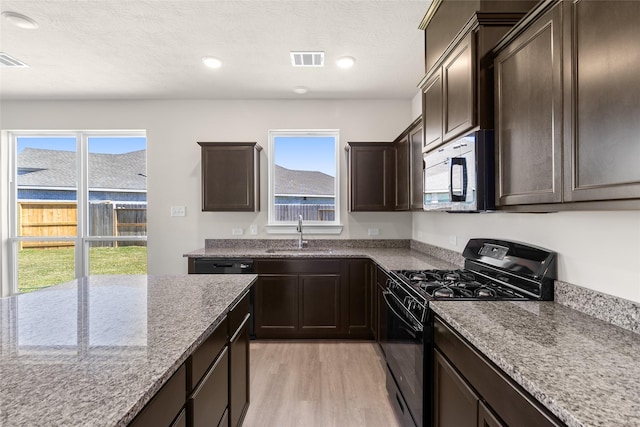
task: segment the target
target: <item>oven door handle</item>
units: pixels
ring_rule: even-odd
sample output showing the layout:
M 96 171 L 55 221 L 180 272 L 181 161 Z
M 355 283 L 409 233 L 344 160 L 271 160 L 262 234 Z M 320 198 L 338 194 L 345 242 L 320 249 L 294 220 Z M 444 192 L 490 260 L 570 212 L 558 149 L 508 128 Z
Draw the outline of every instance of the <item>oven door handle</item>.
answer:
M 423 328 L 412 324 L 405 320 L 404 316 L 398 313 L 393 307 L 387 297 L 389 295 L 396 299 L 399 303 L 401 301 L 391 292 L 386 290 L 382 293 L 385 300 L 387 306 L 397 318 L 401 320 L 414 334 L 422 332 Z M 408 313 L 406 314 L 410 315 L 419 325 L 419 323 L 415 317 Z

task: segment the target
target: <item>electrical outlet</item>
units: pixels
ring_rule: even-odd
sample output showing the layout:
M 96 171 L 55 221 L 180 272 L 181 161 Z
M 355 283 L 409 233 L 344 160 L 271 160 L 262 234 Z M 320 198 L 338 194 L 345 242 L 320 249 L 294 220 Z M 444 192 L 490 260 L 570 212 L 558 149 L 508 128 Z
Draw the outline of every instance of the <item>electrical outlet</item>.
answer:
M 170 215 L 173 217 L 182 217 L 186 216 L 186 207 L 184 206 L 171 206 L 170 211 Z
M 379 234 L 379 229 L 377 228 L 369 228 L 368 231 L 368 235 L 371 236 L 378 236 Z
M 450 244 L 455 246 L 456 244 L 457 246 L 457 237 L 454 235 L 450 236 L 449 237 L 449 242 Z
M 237 235 L 235 236 L 243 235 L 243 229 L 241 228 L 233 228 L 232 231 L 232 235 Z
M 254 224 L 250 226 L 249 230 L 249 234 L 252 235 L 257 235 L 258 233 L 258 226 Z

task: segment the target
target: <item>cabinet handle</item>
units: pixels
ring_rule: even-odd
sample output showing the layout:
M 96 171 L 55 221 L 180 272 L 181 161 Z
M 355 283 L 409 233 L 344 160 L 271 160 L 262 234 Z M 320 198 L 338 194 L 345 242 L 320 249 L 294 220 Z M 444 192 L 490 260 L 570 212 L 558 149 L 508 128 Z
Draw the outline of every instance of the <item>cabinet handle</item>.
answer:
M 230 338 L 229 342 L 231 342 L 235 341 L 246 323 L 247 323 L 250 317 L 250 313 L 247 313 L 241 324 L 234 333 L 234 335 Z
M 243 293 L 242 295 L 236 302 L 229 310 L 229 312 L 233 311 L 243 300 L 247 295 L 250 291 L 250 289 Z

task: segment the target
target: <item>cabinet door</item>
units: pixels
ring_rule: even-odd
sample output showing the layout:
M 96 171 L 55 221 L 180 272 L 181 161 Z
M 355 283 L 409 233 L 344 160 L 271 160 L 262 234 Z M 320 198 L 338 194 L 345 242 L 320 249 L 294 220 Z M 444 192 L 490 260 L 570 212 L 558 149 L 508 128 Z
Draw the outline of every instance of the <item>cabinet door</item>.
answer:
M 350 143 L 349 156 L 349 194 L 351 211 L 393 211 L 395 196 L 395 186 L 394 182 L 395 172 L 395 152 L 391 143 Z
M 412 129 L 409 136 L 411 172 L 410 181 L 410 209 L 421 210 L 423 209 L 423 181 L 424 164 L 422 150 L 423 142 L 423 129 L 421 125 L 419 127 Z
M 186 388 L 187 381 L 186 374 L 187 370 L 184 363 L 178 370 L 163 386 L 129 425 L 131 427 L 144 427 L 167 426 L 171 425 L 174 419 L 178 422 L 182 413 L 186 397 Z
M 311 336 L 315 335 L 326 337 L 341 332 L 340 311 L 341 306 L 340 289 L 340 274 L 319 275 L 305 274 L 299 276 L 299 322 L 300 328 L 299 333 L 305 336 Z
M 258 184 L 259 170 L 258 152 L 255 143 L 209 143 L 201 142 L 202 180 L 202 211 L 252 211 L 259 210 Z
M 593 1 L 566 1 L 564 42 L 565 62 L 565 99 L 572 101 L 565 116 L 565 201 L 627 199 L 640 198 L 640 82 L 640 50 L 638 46 L 640 39 L 640 2 L 634 1 L 599 2 Z
M 395 175 L 395 181 L 396 185 L 395 192 L 395 199 L 394 210 L 399 211 L 409 210 L 410 184 L 410 158 L 409 135 L 407 135 L 400 140 L 396 142 L 395 152 L 396 156 Z
M 511 205 L 561 202 L 562 198 L 562 121 L 561 34 L 560 7 L 555 7 L 514 40 L 495 59 L 495 101 L 497 168 L 496 205 Z
M 443 93 L 441 68 L 437 68 L 434 73 L 427 81 L 423 89 L 423 116 L 424 138 L 422 151 L 425 152 L 432 150 L 442 144 L 443 124 Z
M 249 405 L 249 346 L 249 314 L 247 313 L 245 319 L 232 336 L 229 342 L 229 427 L 236 427 L 241 425 Z
M 291 274 L 260 274 L 255 289 L 255 330 L 257 338 L 275 338 L 295 335 L 298 329 L 298 276 Z
M 228 351 L 226 346 L 220 355 L 198 386 L 193 392 L 189 399 L 194 427 L 219 425 L 218 424 L 227 408 L 228 402 L 228 386 L 229 372 Z
M 479 403 L 478 420 L 478 427 L 506 427 L 506 425 L 486 406 L 484 402 L 480 401 Z
M 345 276 L 345 285 L 348 291 L 348 315 L 347 330 L 349 335 L 355 337 L 370 337 L 371 332 L 370 323 L 371 322 L 369 305 L 371 288 L 370 283 L 370 272 L 369 265 L 370 261 L 365 259 L 350 259 L 345 262 L 346 269 Z
M 476 52 L 475 33 L 471 31 L 449 55 L 442 66 L 443 90 L 443 143 L 463 133 L 476 125 L 475 103 L 476 89 L 475 50 Z
M 442 355 L 439 351 L 434 350 L 434 427 L 478 427 L 478 408 L 479 398 L 462 377 L 456 371 Z

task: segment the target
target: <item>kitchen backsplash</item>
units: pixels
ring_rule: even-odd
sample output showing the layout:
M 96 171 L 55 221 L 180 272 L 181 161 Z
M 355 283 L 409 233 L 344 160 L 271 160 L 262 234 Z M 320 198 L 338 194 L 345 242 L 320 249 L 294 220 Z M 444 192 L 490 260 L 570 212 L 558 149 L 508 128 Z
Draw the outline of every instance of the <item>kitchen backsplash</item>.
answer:
M 556 303 L 564 305 L 599 319 L 636 333 L 640 333 L 640 304 L 610 295 L 564 282 L 556 281 L 554 299 Z
M 410 248 L 410 240 L 406 239 L 337 239 L 333 240 L 325 239 L 310 239 L 307 244 L 309 249 L 320 249 L 369 248 L 389 249 Z M 296 247 L 298 243 L 298 239 L 205 239 L 205 249 L 222 248 L 249 248 L 266 249 L 270 248 L 279 249 Z

